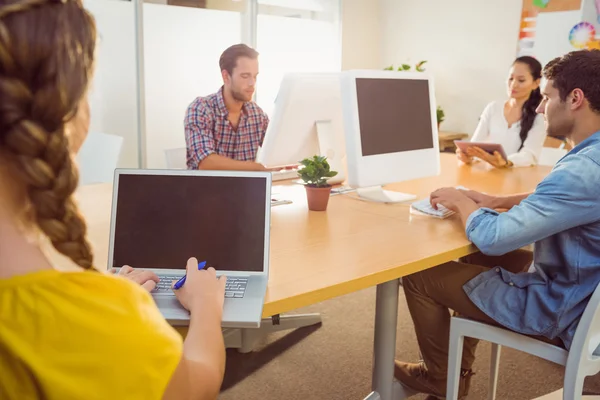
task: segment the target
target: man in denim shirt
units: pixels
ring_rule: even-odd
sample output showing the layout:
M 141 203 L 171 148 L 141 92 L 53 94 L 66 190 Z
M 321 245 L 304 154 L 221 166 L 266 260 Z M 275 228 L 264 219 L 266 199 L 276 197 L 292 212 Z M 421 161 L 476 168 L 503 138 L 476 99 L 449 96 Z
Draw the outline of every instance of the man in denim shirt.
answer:
M 406 299 L 414 324 L 423 361 L 418 363 L 396 362 L 395 377 L 404 385 L 414 390 L 445 399 L 450 318 L 449 309 L 467 317 L 493 324 L 564 347 L 569 348 L 582 313 L 600 280 L 600 50 L 584 50 L 570 53 L 551 62 L 544 68 L 544 76 L 547 80 L 537 112 L 545 115 L 547 134 L 551 136 L 566 136 L 574 147 L 553 169 L 531 194 L 502 197 L 489 196 L 476 192 L 445 188 L 432 193 L 431 202 L 434 207 L 440 204 L 456 212 L 464 225 L 467 236 L 482 252 L 457 262 L 452 262 L 405 277 L 403 283 Z M 477 339 L 465 338 L 459 397 L 465 396 L 468 392 Z M 534 272 L 523 272 L 523 256 L 513 251 L 535 242 Z M 497 209 L 509 210 L 498 214 Z

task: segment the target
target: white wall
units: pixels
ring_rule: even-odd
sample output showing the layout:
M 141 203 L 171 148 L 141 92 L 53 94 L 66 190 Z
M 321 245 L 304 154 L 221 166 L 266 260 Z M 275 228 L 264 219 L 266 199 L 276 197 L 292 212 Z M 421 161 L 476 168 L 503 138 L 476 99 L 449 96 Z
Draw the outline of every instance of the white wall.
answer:
M 86 0 L 84 4 L 96 19 L 99 39 L 97 46 L 96 64 L 95 73 L 89 96 L 91 112 L 91 122 L 90 131 L 117 135 L 124 138 L 123 145 L 120 155 L 119 167 L 138 167 L 137 91 L 136 86 L 137 74 L 135 56 L 135 42 L 133 20 L 133 2 L 110 0 Z
M 222 80 L 218 64 L 219 57 L 225 48 L 241 41 L 241 20 L 239 13 L 195 8 L 170 6 L 155 4 L 144 4 L 144 28 L 146 99 L 146 144 L 148 168 L 162 168 L 166 166 L 165 149 L 185 147 L 184 122 L 187 107 L 198 96 L 203 96 L 216 92 L 220 87 Z
M 357 69 L 379 69 L 382 64 L 382 32 L 380 18 L 380 9 L 384 2 L 372 0 L 342 0 L 342 70 Z M 399 0 L 387 1 L 391 4 Z
M 381 42 L 382 32 L 380 21 L 380 2 L 376 0 L 341 0 L 342 55 L 341 66 L 343 70 L 354 69 L 378 69 L 381 65 L 381 54 L 382 46 Z M 219 0 L 207 0 L 207 8 L 225 9 L 244 12 L 244 2 L 235 2 Z M 284 16 L 281 11 L 286 9 L 265 5 L 263 1 L 260 9 L 263 14 Z M 295 5 L 303 3 L 296 0 Z M 158 2 L 167 0 L 154 0 Z
M 473 133 L 483 108 L 489 101 L 504 98 L 508 69 L 516 57 L 522 0 L 483 1 L 479 0 L 457 0 L 451 1 L 429 0 L 380 0 L 380 5 L 383 47 L 380 67 L 408 61 L 413 64 L 421 60 L 428 60 L 427 71 L 433 73 L 435 79 L 437 103 L 445 109 L 446 119 L 440 130 Z

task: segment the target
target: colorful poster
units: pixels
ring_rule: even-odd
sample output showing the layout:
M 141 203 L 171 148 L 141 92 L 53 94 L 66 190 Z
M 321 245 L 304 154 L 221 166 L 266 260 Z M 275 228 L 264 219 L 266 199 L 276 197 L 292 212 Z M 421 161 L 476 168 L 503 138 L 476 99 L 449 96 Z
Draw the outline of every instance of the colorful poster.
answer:
M 524 0 L 522 12 L 517 56 L 528 55 L 536 57 L 552 53 L 552 43 L 556 43 L 556 56 L 571 50 L 590 48 L 600 48 L 600 43 L 598 39 L 600 34 L 600 0 Z M 554 21 L 555 25 L 549 26 L 548 21 Z

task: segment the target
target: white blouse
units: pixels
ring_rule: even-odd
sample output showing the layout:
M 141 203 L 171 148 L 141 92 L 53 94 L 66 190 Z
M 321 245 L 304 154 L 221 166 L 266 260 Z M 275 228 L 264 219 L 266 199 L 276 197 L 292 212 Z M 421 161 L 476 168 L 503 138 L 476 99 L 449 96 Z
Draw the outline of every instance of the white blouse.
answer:
M 536 118 L 520 151 L 521 142 L 520 135 L 521 121 L 514 123 L 509 127 L 506 119 L 504 115 L 504 101 L 496 101 L 487 105 L 482 114 L 477 127 L 471 139 L 472 142 L 488 142 L 501 144 L 505 151 L 509 160 L 513 163 L 515 167 L 537 165 L 546 137 L 546 132 L 543 115 L 538 114 Z

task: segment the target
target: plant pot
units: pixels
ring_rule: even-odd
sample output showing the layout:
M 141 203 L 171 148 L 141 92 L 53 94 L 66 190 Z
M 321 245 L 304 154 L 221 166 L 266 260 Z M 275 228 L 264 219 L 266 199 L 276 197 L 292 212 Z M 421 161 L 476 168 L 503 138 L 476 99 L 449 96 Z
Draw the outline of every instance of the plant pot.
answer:
M 326 211 L 327 207 L 330 196 L 331 190 L 331 186 L 323 187 L 316 187 L 305 185 L 306 190 L 308 206 L 309 210 L 316 211 Z

